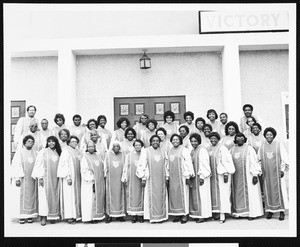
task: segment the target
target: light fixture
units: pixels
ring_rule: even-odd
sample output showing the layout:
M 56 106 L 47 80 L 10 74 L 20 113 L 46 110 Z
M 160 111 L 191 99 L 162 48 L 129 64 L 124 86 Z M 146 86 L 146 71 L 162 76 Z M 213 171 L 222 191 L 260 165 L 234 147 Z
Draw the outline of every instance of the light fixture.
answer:
M 147 69 L 151 68 L 151 59 L 146 55 L 146 51 L 148 50 L 143 50 L 144 52 L 143 56 L 140 58 L 140 69 Z

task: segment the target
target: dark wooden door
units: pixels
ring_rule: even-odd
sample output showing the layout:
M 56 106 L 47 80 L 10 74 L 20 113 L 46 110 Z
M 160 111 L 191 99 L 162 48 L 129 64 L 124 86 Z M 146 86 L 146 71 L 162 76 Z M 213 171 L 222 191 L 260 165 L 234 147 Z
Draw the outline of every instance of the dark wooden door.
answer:
M 163 116 L 164 112 L 168 110 L 172 110 L 175 114 L 175 121 L 180 125 L 183 121 L 183 113 L 185 112 L 186 106 L 185 96 L 161 96 L 157 97 L 114 97 L 114 120 L 115 124 L 120 117 L 125 117 L 129 119 L 132 127 L 139 121 L 139 117 L 143 114 L 148 114 L 149 118 L 153 118 L 157 120 L 159 125 L 164 124 Z M 116 123 L 114 127 L 117 128 Z
M 19 101 L 11 101 L 11 131 L 10 129 L 11 135 L 11 159 L 12 159 L 15 153 L 14 138 L 14 130 L 18 120 L 20 117 L 24 117 L 25 115 L 25 107 L 26 103 L 25 100 Z

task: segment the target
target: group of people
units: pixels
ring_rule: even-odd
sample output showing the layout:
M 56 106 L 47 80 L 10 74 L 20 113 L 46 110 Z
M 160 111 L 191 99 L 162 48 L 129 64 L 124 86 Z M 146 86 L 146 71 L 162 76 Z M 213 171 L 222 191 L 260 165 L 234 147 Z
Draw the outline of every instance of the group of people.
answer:
M 54 120 L 56 125 L 52 130 L 48 130 L 48 120 L 42 119 L 40 129 L 35 118 L 36 106 L 27 107 L 28 116 L 19 119 L 15 131 L 16 152 L 11 165 L 11 181 L 18 207 L 16 216 L 21 224 L 33 222 L 33 218 L 41 216 L 41 225 L 45 226 L 48 219 L 52 224 L 57 220 L 62 219 L 73 225 L 76 221 L 89 222 L 104 221 L 109 224 L 114 218 L 120 221 L 125 221 L 125 216 L 130 214 L 132 223 L 148 220 L 152 223 L 160 223 L 172 216 L 174 222 L 186 223 L 191 218 L 200 223 L 211 219 L 224 223 L 228 214 L 234 217 L 247 217 L 250 221 L 267 213 L 267 219 L 271 219 L 274 213 L 279 212 L 279 220 L 283 220 L 288 204 L 284 173 L 288 170 L 288 156 L 281 142 L 274 140 L 277 134 L 274 128 L 268 127 L 263 130 L 258 118 L 252 114 L 253 106 L 247 103 L 243 108 L 244 114 L 239 125 L 233 121 L 228 121 L 227 113 L 221 113 L 219 122 L 217 113 L 213 108 L 207 111 L 206 119 L 199 117 L 194 121 L 194 114 L 189 111 L 184 113 L 185 123 L 178 126 L 175 121 L 175 115 L 171 110 L 164 113 L 164 124 L 159 127 L 157 121 L 145 114 L 141 115 L 138 123 L 131 127 L 128 119 L 122 116 L 116 123 L 117 129 L 112 133 L 105 128 L 108 119 L 102 114 L 97 119 L 90 119 L 85 126 L 81 124 L 81 116 L 76 114 L 73 118 L 73 126 L 65 126 L 64 114 L 56 114 Z

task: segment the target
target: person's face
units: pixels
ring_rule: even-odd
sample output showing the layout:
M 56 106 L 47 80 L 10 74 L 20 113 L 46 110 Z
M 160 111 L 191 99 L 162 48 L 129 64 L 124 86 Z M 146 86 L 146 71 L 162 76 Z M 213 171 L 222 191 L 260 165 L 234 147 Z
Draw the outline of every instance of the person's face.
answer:
M 100 127 L 104 128 L 107 122 L 106 121 L 104 118 L 101 118 L 99 121 L 99 123 Z
M 180 136 L 183 138 L 185 138 L 187 136 L 187 132 L 185 128 L 180 128 L 179 131 Z
M 69 146 L 70 146 L 75 149 L 78 143 L 76 139 L 74 138 L 73 137 L 70 141 Z
M 228 129 L 228 134 L 231 136 L 235 135 L 236 133 L 235 127 L 231 126 L 229 126 Z
M 96 129 L 96 123 L 93 121 L 92 120 L 89 124 L 89 129 L 91 130 Z
M 118 154 L 120 150 L 120 146 L 118 144 L 114 144 L 113 147 L 113 149 L 112 149 L 115 154 Z
M 132 131 L 128 131 L 127 135 L 127 139 L 130 141 L 132 141 L 134 139 L 134 135 Z
M 61 118 L 57 118 L 56 123 L 60 128 L 63 124 L 63 119 Z
M 59 137 L 61 141 L 65 142 L 66 140 L 67 142 L 68 137 L 67 132 L 63 131 L 62 131 Z
M 210 121 L 214 121 L 216 118 L 216 116 L 214 112 L 210 112 L 208 115 L 208 117 Z
M 219 140 L 217 137 L 213 136 L 210 138 L 210 141 L 212 145 L 212 146 L 216 146 L 218 144 Z
M 160 138 L 162 142 L 165 138 L 165 135 L 163 131 L 159 130 L 157 133 L 157 134 Z
M 245 142 L 245 138 L 243 136 L 240 136 L 236 137 L 236 142 L 238 146 L 242 146 Z
M 75 117 L 73 121 L 74 125 L 76 126 L 80 126 L 81 122 L 81 118 L 77 117 Z
M 134 147 L 136 151 L 136 152 L 140 152 L 142 148 L 142 147 L 141 143 L 137 142 L 136 141 Z
M 90 139 L 95 143 L 96 143 L 99 137 L 98 133 L 94 132 L 91 132 L 90 135 Z
M 273 141 L 274 137 L 273 133 L 269 131 L 266 133 L 266 137 L 265 137 L 268 143 L 271 143 Z
M 257 136 L 258 134 L 259 136 L 260 131 L 261 131 L 258 126 L 253 126 L 252 129 L 252 133 Z
M 186 116 L 185 121 L 189 124 L 193 123 L 192 122 L 192 117 L 190 116 Z
M 203 131 L 205 136 L 208 137 L 208 136 L 211 132 L 210 128 L 208 127 L 204 127 Z
M 25 143 L 25 145 L 24 145 L 27 150 L 29 150 L 33 147 L 34 143 L 34 140 L 30 139 L 28 139 Z
M 252 115 L 252 111 L 250 107 L 245 107 L 244 111 L 244 115 L 247 117 L 250 117 Z
M 221 114 L 220 117 L 220 121 L 222 124 L 226 124 L 227 122 L 227 118 L 225 114 Z
M 141 115 L 141 123 L 144 125 L 146 125 L 146 123 L 148 119 L 148 117 L 143 115 L 142 117 Z
M 176 136 L 174 136 L 172 140 L 172 144 L 175 148 L 176 147 L 180 146 L 180 141 L 178 137 Z
M 160 141 L 158 137 L 154 137 L 152 140 L 151 145 L 154 149 L 157 149 L 159 147 L 160 143 Z
M 48 147 L 49 145 L 50 149 L 55 149 L 55 141 L 51 140 L 48 141 Z
M 95 145 L 91 143 L 89 143 L 87 147 L 88 152 L 91 154 L 93 154 L 95 151 Z
M 47 130 L 48 126 L 48 121 L 47 120 L 43 120 L 42 119 L 41 124 L 43 130 Z
M 34 107 L 30 107 L 28 110 L 28 116 L 30 117 L 34 117 L 36 112 Z
M 127 127 L 127 125 L 126 121 L 124 121 L 121 123 L 121 127 L 124 131 Z
M 34 133 L 37 131 L 37 124 L 33 124 L 29 126 L 31 132 Z
M 151 131 L 153 131 L 155 128 L 155 126 L 151 121 L 148 125 L 148 129 Z
M 203 128 L 204 123 L 202 121 L 198 121 L 196 125 L 196 128 L 200 130 L 204 129 Z
M 254 123 L 254 121 L 252 117 L 249 117 L 247 120 L 247 124 L 251 127 Z
M 192 137 L 190 141 L 191 144 L 194 149 L 196 149 L 199 145 L 199 143 L 197 139 L 193 137 Z
M 173 120 L 171 116 L 167 116 L 166 119 L 166 121 L 169 125 Z

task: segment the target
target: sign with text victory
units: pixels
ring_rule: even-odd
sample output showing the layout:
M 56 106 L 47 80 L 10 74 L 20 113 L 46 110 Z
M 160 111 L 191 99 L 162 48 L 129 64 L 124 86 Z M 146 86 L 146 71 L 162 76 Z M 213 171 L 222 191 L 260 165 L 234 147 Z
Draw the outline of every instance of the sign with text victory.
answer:
M 271 11 L 243 12 L 227 12 L 219 11 L 203 12 L 199 11 L 199 28 L 200 34 L 205 33 L 215 33 L 238 32 L 249 32 L 272 31 L 288 31 L 289 27 L 289 17 L 288 12 Z

